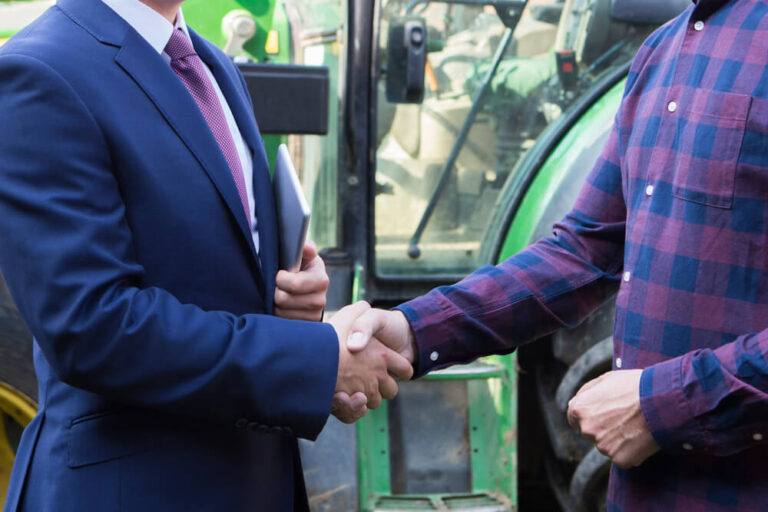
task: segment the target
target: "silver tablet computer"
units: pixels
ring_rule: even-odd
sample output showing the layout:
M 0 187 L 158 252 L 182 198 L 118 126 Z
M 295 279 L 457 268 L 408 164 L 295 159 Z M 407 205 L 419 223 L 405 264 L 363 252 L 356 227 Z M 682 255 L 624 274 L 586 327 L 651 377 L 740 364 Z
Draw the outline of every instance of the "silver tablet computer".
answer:
M 278 149 L 273 180 L 274 185 L 278 218 L 279 236 L 279 264 L 281 269 L 292 271 L 297 271 L 300 267 L 304 243 L 307 235 L 311 212 L 307 202 L 288 150 L 285 144 L 281 144 Z

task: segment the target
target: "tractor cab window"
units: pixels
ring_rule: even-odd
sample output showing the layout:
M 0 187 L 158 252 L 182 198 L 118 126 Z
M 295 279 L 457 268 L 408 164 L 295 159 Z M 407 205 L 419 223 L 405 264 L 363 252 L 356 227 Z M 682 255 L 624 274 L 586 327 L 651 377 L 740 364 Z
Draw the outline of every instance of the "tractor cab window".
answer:
M 530 0 L 522 12 L 512 13 L 511 6 L 520 2 L 463 0 L 437 1 L 413 0 L 382 0 L 379 5 L 380 13 L 377 88 L 378 92 L 375 219 L 375 257 L 378 276 L 451 276 L 465 274 L 484 264 L 482 247 L 501 190 L 515 181 L 516 165 L 543 131 L 591 89 L 602 76 L 629 62 L 652 27 L 611 18 L 611 0 Z M 422 41 L 426 58 L 402 46 Z

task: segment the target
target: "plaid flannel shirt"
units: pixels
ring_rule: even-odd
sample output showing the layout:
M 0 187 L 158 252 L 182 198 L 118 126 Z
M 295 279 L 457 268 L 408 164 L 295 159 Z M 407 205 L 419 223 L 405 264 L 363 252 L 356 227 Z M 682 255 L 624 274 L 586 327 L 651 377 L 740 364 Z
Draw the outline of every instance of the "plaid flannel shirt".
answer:
M 554 234 L 497 266 L 484 267 L 454 286 L 442 287 L 399 307 L 409 319 L 419 347 L 418 375 L 452 363 L 469 361 L 481 354 L 508 353 L 521 344 L 580 321 L 618 290 L 614 334 L 614 369 L 643 368 L 640 390 L 642 412 L 653 435 L 663 450 L 629 471 L 612 467 L 608 495 L 608 511 L 768 511 L 768 193 L 768 2 L 761 0 L 701 0 L 653 34 L 642 46 L 631 68 L 623 99 L 609 141 L 570 213 L 554 227 Z

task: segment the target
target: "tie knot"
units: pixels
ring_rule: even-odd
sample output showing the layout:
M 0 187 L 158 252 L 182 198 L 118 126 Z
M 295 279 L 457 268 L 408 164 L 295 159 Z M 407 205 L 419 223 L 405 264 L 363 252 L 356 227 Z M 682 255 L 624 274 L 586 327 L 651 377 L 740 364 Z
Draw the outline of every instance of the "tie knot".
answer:
M 174 29 L 170 39 L 165 48 L 165 51 L 172 61 L 182 59 L 189 56 L 196 55 L 196 53 L 189 39 L 181 29 Z

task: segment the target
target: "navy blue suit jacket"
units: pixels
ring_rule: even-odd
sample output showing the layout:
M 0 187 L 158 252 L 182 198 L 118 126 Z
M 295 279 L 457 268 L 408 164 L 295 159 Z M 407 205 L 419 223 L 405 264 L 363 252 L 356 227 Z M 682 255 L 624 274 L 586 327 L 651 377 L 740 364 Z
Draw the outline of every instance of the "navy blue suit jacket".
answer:
M 0 265 L 14 300 L 35 338 L 35 362 L 39 383 L 39 414 L 25 431 L 19 447 L 5 511 L 177 511 L 282 511 L 307 508 L 295 437 L 315 438 L 327 419 L 336 379 L 339 348 L 333 328 L 324 324 L 284 320 L 271 316 L 277 261 L 277 238 L 273 192 L 262 142 L 242 76 L 223 53 L 193 33 L 193 44 L 218 81 L 254 158 L 254 186 L 261 241 L 261 257 L 256 254 L 229 168 L 194 100 L 171 69 L 139 34 L 99 0 L 63 0 L 0 49 Z

